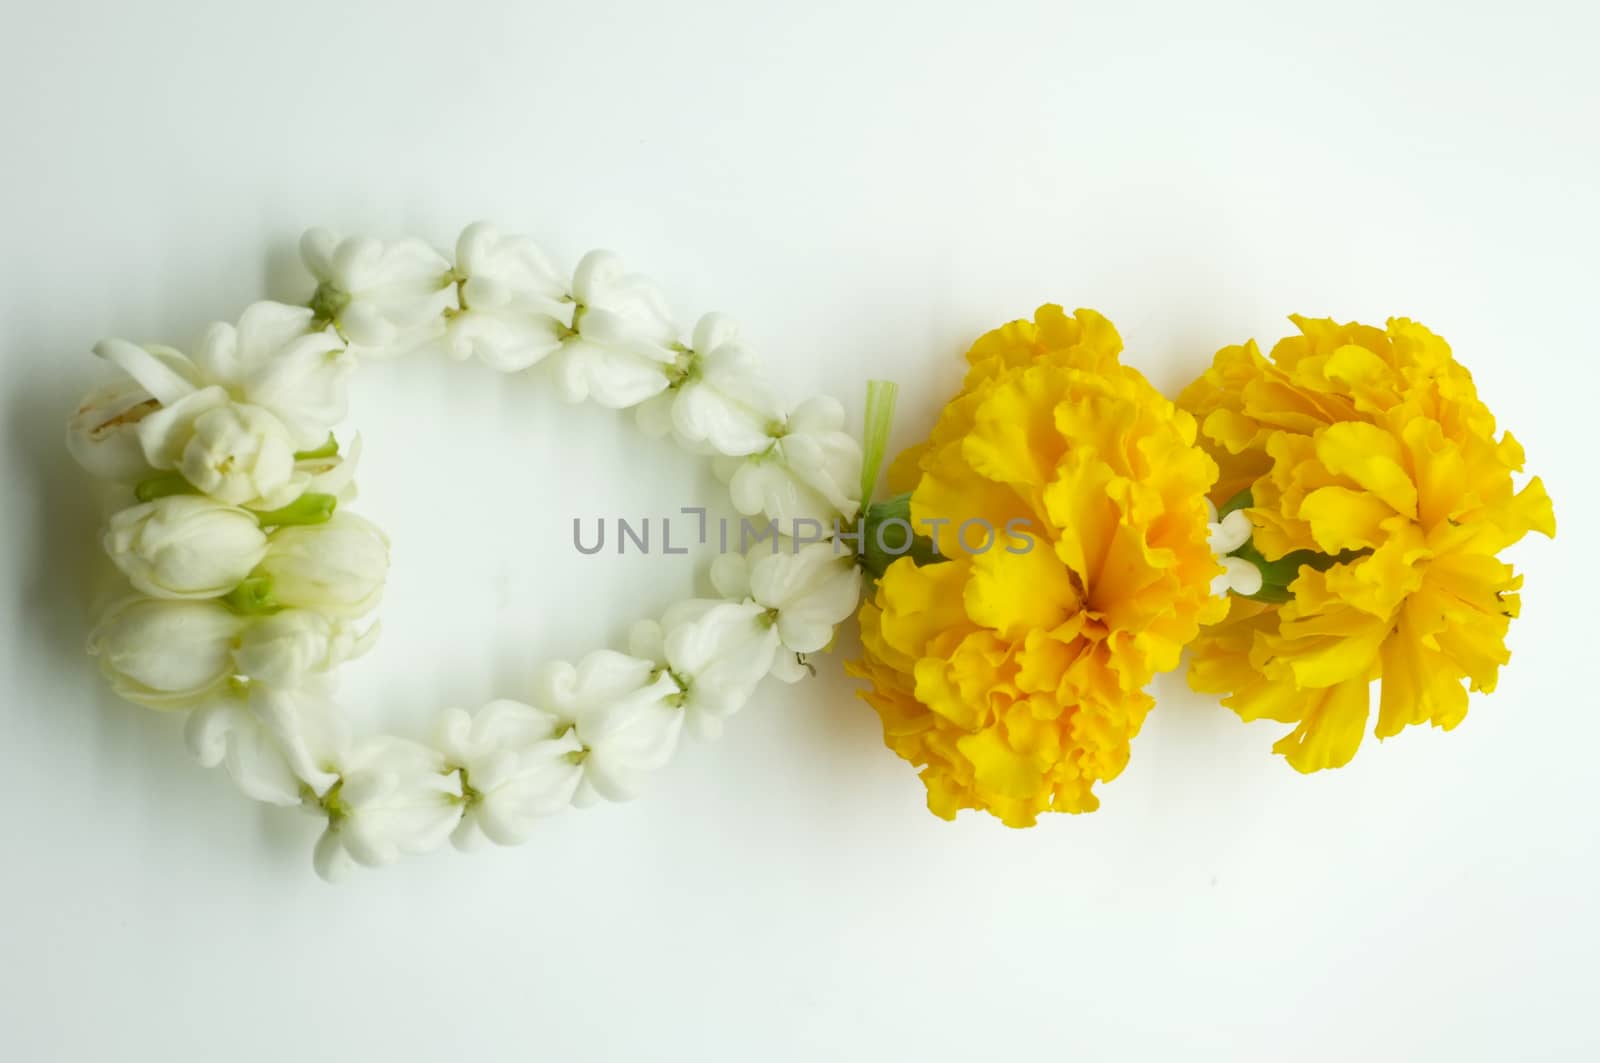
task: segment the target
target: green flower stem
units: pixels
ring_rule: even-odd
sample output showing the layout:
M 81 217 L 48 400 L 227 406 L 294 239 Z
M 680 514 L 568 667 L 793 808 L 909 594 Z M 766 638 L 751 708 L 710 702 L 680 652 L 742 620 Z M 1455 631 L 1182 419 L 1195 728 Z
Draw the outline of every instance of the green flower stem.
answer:
M 861 504 L 864 510 L 870 504 L 880 469 L 884 459 L 899 386 L 893 381 L 873 380 L 868 382 L 864 418 L 863 441 L 863 462 L 861 476 Z
M 256 515 L 262 526 L 306 525 L 323 523 L 329 520 L 337 507 L 337 497 L 328 494 L 308 492 L 291 504 L 276 510 L 258 512 Z

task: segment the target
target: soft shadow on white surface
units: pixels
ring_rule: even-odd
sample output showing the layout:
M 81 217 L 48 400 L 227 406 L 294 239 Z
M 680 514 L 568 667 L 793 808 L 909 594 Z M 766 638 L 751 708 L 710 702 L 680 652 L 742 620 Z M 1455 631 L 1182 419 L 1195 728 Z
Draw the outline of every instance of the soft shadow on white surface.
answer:
M 181 739 L 181 717 L 142 710 L 111 694 L 86 646 L 98 611 L 128 591 L 101 551 L 99 538 L 107 510 L 105 496 L 71 459 L 64 446 L 65 423 L 82 394 L 108 375 L 84 349 L 71 350 L 63 330 L 29 330 L 13 318 L 4 345 L 35 371 L 7 395 L 8 517 L 9 554 L 19 562 L 10 596 L 14 691 L 5 699 L 4 716 L 15 746 L 31 754 L 21 769 L 33 795 L 26 830 L 48 829 L 54 816 L 68 823 L 101 822 L 126 839 L 191 820 L 185 830 L 196 839 L 235 837 L 254 820 L 258 839 L 277 849 L 279 859 L 296 859 L 303 851 L 304 837 L 290 849 L 271 844 L 283 834 L 277 817 L 254 805 L 237 803 L 223 779 L 203 773 L 188 756 Z M 63 794 L 49 784 L 64 771 L 79 782 Z M 223 813 L 194 817 L 196 807 Z

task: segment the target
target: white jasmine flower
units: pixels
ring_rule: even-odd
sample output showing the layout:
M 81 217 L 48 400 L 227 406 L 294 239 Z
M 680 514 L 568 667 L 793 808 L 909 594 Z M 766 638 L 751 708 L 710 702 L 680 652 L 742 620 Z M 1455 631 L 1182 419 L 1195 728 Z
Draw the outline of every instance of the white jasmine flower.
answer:
M 312 862 L 319 875 L 332 882 L 355 864 L 373 867 L 390 864 L 403 854 L 427 852 L 444 842 L 458 824 L 462 809 L 459 775 L 448 767 L 442 753 L 427 746 L 395 737 L 383 736 L 360 741 L 337 759 L 338 781 L 320 795 L 319 806 L 327 816 L 327 826 L 316 846 Z
M 258 302 L 245 309 L 237 325 L 214 323 L 205 332 L 197 348 L 194 360 L 206 382 L 223 385 L 234 399 L 267 409 L 286 427 L 296 450 L 309 450 L 324 443 L 332 427 L 344 419 L 348 407 L 347 381 L 356 364 L 342 340 L 329 329 L 314 330 L 312 310 L 273 302 Z
M 460 309 L 448 315 L 448 350 L 457 359 L 477 358 L 496 370 L 513 373 L 530 367 L 556 351 L 570 334 L 575 303 L 565 280 L 529 237 L 501 234 L 495 227 L 481 222 L 468 227 L 458 240 L 456 271 L 459 282 Z
M 737 602 L 697 599 L 678 603 L 669 609 L 659 623 L 647 620 L 635 625 L 630 634 L 630 649 L 634 654 L 655 661 L 671 675 L 680 688 L 679 700 L 689 725 L 704 738 L 719 735 L 724 721 L 744 706 L 759 683 L 772 669 L 780 646 L 773 615 L 764 607 L 750 600 Z
M 90 404 L 75 421 L 68 442 L 81 459 L 140 473 L 130 459 L 93 458 L 109 446 L 108 427 L 127 423 L 137 435 L 144 463 L 152 471 L 177 471 L 196 488 L 226 503 L 270 510 L 289 504 L 303 492 L 312 473 L 297 467 L 296 453 L 321 449 L 346 410 L 346 379 L 354 365 L 340 338 L 328 331 L 313 330 L 311 310 L 265 302 L 249 306 L 236 325 L 214 323 L 203 336 L 193 360 L 170 348 L 134 345 L 114 338 L 97 345 L 96 352 L 125 371 L 139 386 Z M 119 406 L 126 417 L 106 417 Z
M 223 766 L 241 792 L 253 800 L 283 806 L 296 806 L 302 801 L 301 783 L 265 727 L 258 721 L 242 699 L 224 699 L 215 704 L 191 713 L 185 723 L 185 740 L 196 759 L 205 767 Z
M 119 368 L 160 405 L 170 405 L 200 389 L 205 383 L 200 378 L 200 370 L 183 353 L 169 347 L 151 344 L 139 345 L 113 338 L 103 340 L 93 348 L 95 354 Z
M 389 543 L 382 531 L 366 519 L 344 512 L 338 512 L 325 523 L 282 527 L 269 534 L 267 553 L 257 568 L 257 574 L 271 580 L 271 598 L 279 605 L 311 609 L 332 615 L 354 617 L 370 612 L 380 600 L 389 565 Z
M 805 401 L 789 415 L 782 434 L 768 450 L 736 462 L 719 462 L 719 471 L 729 482 L 731 499 L 736 509 L 746 515 L 762 514 L 787 528 L 797 520 L 816 521 L 830 530 L 834 521 L 852 521 L 859 509 L 860 478 L 863 457 L 860 444 L 844 429 L 845 417 L 842 405 L 830 397 L 820 396 Z
M 573 317 L 574 335 L 567 337 L 551 360 L 561 392 L 568 401 L 577 402 L 589 398 L 609 408 L 629 408 L 665 390 L 670 383 L 669 374 L 678 359 L 675 330 L 662 298 L 648 281 L 625 273 L 621 260 L 609 252 L 595 250 L 584 257 L 573 275 L 573 295 L 577 304 Z
M 436 742 L 450 764 L 460 769 L 467 808 L 451 838 L 460 849 L 471 849 L 484 837 L 499 845 L 518 845 L 529 837 L 538 819 L 569 807 L 582 780 L 582 771 L 573 760 L 584 748 L 571 727 L 552 714 L 515 701 L 495 700 L 472 714 L 458 708 L 445 711 Z
M 69 421 L 67 435 L 68 450 L 79 464 L 93 476 L 112 481 L 130 483 L 150 477 L 155 472 L 145 458 L 138 431 L 141 419 L 158 409 L 160 404 L 142 386 L 130 380 L 98 389 L 83 400 Z
M 721 554 L 711 564 L 711 581 L 719 594 L 732 601 L 752 601 L 766 608 L 774 619 L 780 642 L 789 653 L 780 655 L 783 659 L 815 652 L 828 645 L 837 626 L 854 612 L 860 598 L 862 576 L 852 553 L 832 540 L 805 542 L 779 535 L 772 550 L 757 548 L 747 555 Z
M 319 795 L 327 791 L 339 778 L 331 769 L 349 743 L 348 729 L 336 704 L 310 691 L 284 691 L 252 686 L 247 697 L 224 698 L 191 714 L 185 724 L 185 738 L 194 756 L 206 767 L 224 766 L 236 785 L 251 799 L 284 806 L 301 804 L 307 789 Z
M 575 666 L 559 661 L 546 664 L 535 677 L 536 703 L 559 720 L 558 736 L 578 743 L 565 758 L 581 776 L 573 795 L 574 804 L 590 804 L 598 797 L 613 801 L 630 800 L 641 788 L 645 775 L 665 765 L 675 750 L 685 714 L 675 703 L 680 688 L 651 661 L 604 649 L 588 654 Z
M 385 241 L 361 237 L 342 238 L 326 229 L 314 228 L 304 234 L 300 243 L 301 259 L 319 284 L 312 301 L 312 310 L 334 324 L 347 341 L 364 349 L 361 353 L 399 353 L 401 339 L 417 339 L 433 334 L 441 325 L 443 312 L 454 301 L 450 262 L 423 241 L 416 239 Z
M 1260 592 L 1264 582 L 1261 570 L 1244 558 L 1229 556 L 1250 541 L 1254 529 L 1243 510 L 1235 510 L 1219 520 L 1215 506 L 1207 499 L 1209 530 L 1208 543 L 1225 570 L 1212 580 L 1211 595 L 1218 598 L 1232 593 L 1247 597 Z
M 861 573 L 852 554 L 839 550 L 831 540 L 809 544 L 751 558 L 749 571 L 750 597 L 754 602 L 775 614 L 775 629 L 780 642 L 792 655 L 819 651 L 831 642 L 836 627 L 855 611 L 861 594 Z
M 142 418 L 139 430 L 147 461 L 158 470 L 177 470 L 193 487 L 225 503 L 266 510 L 285 506 L 301 494 L 308 477 L 295 468 L 295 447 L 286 427 L 264 408 L 232 402 L 223 387 L 213 386 L 192 393 Z
M 719 554 L 711 568 L 711 580 L 718 593 L 730 601 L 756 603 L 766 608 L 779 636 L 780 651 L 774 656 L 771 675 L 791 684 L 813 674 L 805 660 L 806 655 L 828 647 L 836 628 L 855 611 L 860 596 L 861 576 L 853 556 L 831 541 L 803 544 L 792 538 L 779 536 L 774 552 L 754 551 L 749 555 Z
M 314 795 L 321 797 L 338 781 L 340 767 L 352 746 L 351 732 L 342 712 L 329 696 L 330 683 L 313 684 L 297 689 L 284 689 L 253 683 L 248 686 L 247 704 L 254 717 L 271 736 L 290 768 Z
M 280 612 L 255 619 L 243 630 L 234 654 L 236 672 L 256 682 L 287 689 L 301 687 L 311 676 L 330 673 L 341 665 L 366 653 L 375 643 L 378 631 L 377 623 L 359 630 L 349 621 L 305 609 L 287 609 Z
M 185 599 L 217 598 L 230 592 L 243 581 L 266 553 L 267 538 L 251 512 L 204 497 L 179 495 L 162 498 L 119 511 L 112 517 L 102 541 L 107 554 L 138 591 L 156 598 Z
M 176 601 L 132 597 L 109 609 L 91 636 L 89 651 L 99 657 L 101 668 L 118 694 L 135 703 L 158 709 L 191 708 L 216 696 L 233 674 L 232 649 L 245 621 L 215 601 Z
M 772 447 L 783 423 L 783 406 L 762 379 L 754 355 L 736 342 L 737 328 L 729 317 L 708 313 L 696 326 L 683 380 L 671 390 L 646 401 L 637 408 L 638 423 L 650 434 L 661 435 L 671 430 L 686 448 L 736 456 L 750 455 Z
M 294 443 L 280 422 L 262 407 L 228 403 L 200 414 L 193 422 L 193 434 L 176 466 L 186 480 L 202 491 L 233 505 L 254 501 L 270 509 L 287 502 L 284 491 L 295 487 Z
M 1248 597 L 1259 593 L 1264 585 L 1262 573 L 1254 564 L 1242 558 L 1229 556 L 1218 559 L 1224 568 L 1224 572 L 1215 578 L 1211 586 L 1211 596 L 1219 597 L 1232 593 Z
M 193 359 L 172 348 L 136 345 L 113 339 L 96 345 L 95 352 L 120 367 L 143 388 L 148 397 L 170 408 L 202 391 L 220 387 L 223 398 L 269 411 L 285 429 L 295 450 L 311 449 L 324 443 L 332 426 L 344 418 L 347 406 L 347 379 L 355 364 L 336 333 L 315 328 L 311 309 L 260 301 L 244 310 L 237 325 L 213 322 L 202 336 Z M 214 394 L 204 403 L 208 407 L 218 405 Z

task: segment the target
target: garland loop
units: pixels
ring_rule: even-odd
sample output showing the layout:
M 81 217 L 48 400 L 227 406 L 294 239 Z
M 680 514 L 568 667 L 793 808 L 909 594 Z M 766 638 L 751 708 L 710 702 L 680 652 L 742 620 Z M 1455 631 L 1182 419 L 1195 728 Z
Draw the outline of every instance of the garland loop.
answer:
M 421 240 L 347 239 L 317 228 L 301 239 L 301 255 L 317 285 L 306 306 L 256 302 L 234 324 L 212 324 L 191 352 L 109 338 L 94 349 L 123 376 L 85 399 L 69 425 L 68 448 L 90 473 L 117 486 L 103 546 L 132 589 L 103 614 L 89 644 L 115 691 L 138 705 L 188 712 L 186 740 L 203 765 L 221 765 L 250 799 L 307 809 L 325 821 L 313 864 L 329 880 L 356 864 L 378 866 L 444 842 L 515 844 L 527 840 L 539 818 L 570 806 L 630 799 L 672 756 L 683 730 L 714 736 L 768 675 L 796 682 L 856 607 L 863 579 L 855 554 L 830 539 L 719 557 L 711 573 L 717 596 L 684 601 L 634 627 L 625 652 L 600 649 L 575 662 L 552 661 L 537 671 L 526 701 L 497 700 L 475 711 L 447 708 L 430 740 L 353 735 L 331 693 L 338 668 L 371 648 L 389 560 L 384 532 L 350 510 L 361 439 L 340 442 L 333 429 L 346 417 L 348 380 L 361 362 L 435 347 L 507 374 L 546 364 L 563 398 L 634 411 L 641 428 L 713 459 L 739 513 L 788 526 L 801 519 L 838 531 L 856 523 L 869 477 L 839 401 L 822 395 L 788 406 L 766 383 L 729 317 L 706 314 L 684 342 L 656 288 L 604 250 L 588 253 L 569 276 L 555 268 L 531 240 L 476 223 L 462 232 L 452 261 Z

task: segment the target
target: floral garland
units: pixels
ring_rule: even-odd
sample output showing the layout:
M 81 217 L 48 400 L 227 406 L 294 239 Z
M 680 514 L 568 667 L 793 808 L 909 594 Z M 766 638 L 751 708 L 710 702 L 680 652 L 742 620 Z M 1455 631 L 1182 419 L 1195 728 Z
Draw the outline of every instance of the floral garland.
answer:
M 423 242 L 344 239 L 313 229 L 300 246 L 317 286 L 305 306 L 255 303 L 233 324 L 213 324 L 192 353 L 107 339 L 95 349 L 127 379 L 88 398 L 72 420 L 67 443 L 85 469 L 118 486 L 103 545 L 134 590 L 105 613 L 90 642 L 118 694 L 152 708 L 189 710 L 187 741 L 204 765 L 222 765 L 248 797 L 310 809 L 326 822 L 313 862 L 324 878 L 442 844 L 522 843 L 539 818 L 572 805 L 629 799 L 671 758 L 683 730 L 714 736 L 769 674 L 793 683 L 859 605 L 863 655 L 846 666 L 881 719 L 885 744 L 919 769 L 931 811 L 947 819 L 973 808 L 1021 828 L 1048 812 L 1093 812 L 1155 703 L 1145 687 L 1190 650 L 1189 682 L 1241 716 L 1295 725 L 1273 748 L 1302 773 L 1348 764 L 1366 735 L 1375 683 L 1379 739 L 1424 722 L 1448 730 L 1465 718 L 1469 693 L 1494 690 L 1522 578 L 1498 556 L 1531 532 L 1555 536 L 1554 508 L 1537 476 L 1518 488 L 1523 449 L 1496 421 L 1442 338 L 1403 318 L 1381 328 L 1306 318 L 1264 358 L 1254 343 L 1224 349 L 1174 403 L 1122 360 L 1122 338 L 1101 314 L 1049 306 L 982 336 L 969 351 L 966 378 L 928 436 L 890 466 L 890 499 L 872 501 L 896 389 L 872 382 L 861 444 L 846 431 L 843 406 L 824 396 L 787 407 L 765 385 L 728 319 L 707 314 L 684 343 L 655 289 L 606 252 L 589 253 L 568 278 L 527 239 L 478 224 L 461 234 L 453 262 Z M 338 667 L 370 649 L 389 556 L 383 532 L 348 510 L 360 441 L 332 434 L 346 413 L 346 380 L 360 361 L 433 347 L 509 374 L 545 364 L 565 399 L 633 410 L 642 429 L 712 458 L 738 512 L 796 531 L 763 554 L 721 554 L 710 570 L 717 597 L 685 601 L 634 627 L 625 653 L 606 650 L 539 669 L 528 699 L 444 711 L 431 741 L 352 736 L 330 694 Z
M 379 241 L 310 230 L 299 246 L 317 287 L 305 306 L 256 302 L 233 324 L 212 324 L 192 352 L 109 339 L 95 348 L 125 379 L 86 398 L 69 425 L 68 448 L 90 473 L 117 486 L 103 545 L 134 591 L 104 612 L 89 646 L 122 697 L 155 709 L 189 711 L 186 740 L 201 764 L 224 767 L 243 794 L 260 802 L 308 808 L 325 822 L 313 866 L 330 881 L 355 864 L 378 866 L 452 841 L 522 843 L 538 818 L 571 806 L 629 799 L 672 757 L 683 729 L 714 736 L 769 674 L 793 683 L 855 609 L 864 577 L 856 555 L 829 538 L 718 558 L 711 575 L 719 597 L 684 601 L 633 628 L 626 652 L 603 650 L 540 668 L 527 701 L 497 700 L 475 711 L 446 709 L 431 741 L 353 735 L 331 693 L 337 668 L 371 648 L 388 564 L 388 540 L 374 524 L 350 512 L 360 437 L 342 445 L 332 432 L 346 415 L 348 378 L 362 361 L 441 345 L 452 356 L 511 374 L 547 362 L 564 398 L 634 411 L 642 429 L 714 458 L 738 512 L 786 526 L 805 519 L 839 534 L 857 520 L 872 487 L 840 402 L 822 395 L 788 408 L 765 383 L 728 317 L 703 316 L 685 344 L 656 289 L 604 250 L 587 254 L 570 276 L 556 269 L 531 240 L 476 223 L 461 234 L 452 261 L 421 240 Z

